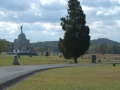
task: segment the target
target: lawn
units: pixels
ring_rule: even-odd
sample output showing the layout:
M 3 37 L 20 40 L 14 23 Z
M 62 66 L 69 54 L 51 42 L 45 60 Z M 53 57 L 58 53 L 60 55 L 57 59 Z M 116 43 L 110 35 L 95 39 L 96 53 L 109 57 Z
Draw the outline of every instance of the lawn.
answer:
M 43 71 L 32 76 L 24 81 L 13 87 L 9 90 L 120 90 L 120 65 L 118 65 L 114 67 L 111 65 L 107 65 L 105 66 L 84 66 L 74 67 L 62 68 L 49 70 Z
M 32 65 L 47 64 L 70 64 L 74 63 L 73 59 L 67 60 L 63 57 L 59 57 L 58 55 L 53 55 L 47 56 L 49 57 L 38 55 L 40 56 L 35 56 L 31 57 L 27 56 L 20 56 L 20 58 L 18 58 L 18 60 L 21 66 L 22 65 Z M 96 62 L 100 57 L 102 62 L 102 63 L 113 62 L 119 62 L 120 64 L 120 55 L 116 55 L 116 54 L 114 55 L 96 55 Z M 0 66 L 12 66 L 13 60 L 14 60 L 14 56 L 12 55 L 0 55 Z M 82 64 L 85 63 L 91 63 L 91 56 L 93 55 L 89 54 L 87 56 L 87 54 L 79 58 L 78 59 L 78 63 Z M 117 58 L 117 60 L 113 59 L 116 58 Z
M 27 56 L 20 56 L 20 58 L 18 58 L 18 63 L 19 61 L 20 65 L 32 65 L 47 64 L 69 64 L 73 63 L 73 60 L 72 59 L 68 60 L 64 59 L 64 57 L 60 57 L 56 55 L 52 56 L 54 55 L 52 55 L 47 57 L 45 56 L 35 56 L 31 57 Z M 12 66 L 13 60 L 14 60 L 14 56 L 12 55 L 0 55 L 0 66 Z M 91 63 L 91 59 L 84 59 L 78 58 L 78 62 L 81 63 Z

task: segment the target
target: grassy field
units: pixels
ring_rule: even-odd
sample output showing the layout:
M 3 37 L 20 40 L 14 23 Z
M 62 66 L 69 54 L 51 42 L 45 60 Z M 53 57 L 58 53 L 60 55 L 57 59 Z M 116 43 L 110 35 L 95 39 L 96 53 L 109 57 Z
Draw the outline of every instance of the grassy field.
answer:
M 35 56 L 31 57 L 27 56 L 20 56 L 20 58 L 18 58 L 18 60 L 21 66 L 22 65 L 32 65 L 47 64 L 69 64 L 73 63 L 73 62 L 72 58 L 71 60 L 66 60 L 62 57 L 56 56 L 47 56 L 49 57 L 43 56 Z M 14 56 L 10 55 L 0 55 L 0 66 L 11 66 L 13 62 L 14 58 Z M 78 61 L 80 63 L 91 63 L 91 59 L 83 59 L 79 58 Z
M 73 63 L 73 59 L 67 60 L 63 58 L 65 57 L 60 57 L 56 55 L 51 55 L 47 57 L 46 56 L 42 56 L 38 55 L 40 56 L 35 56 L 31 57 L 27 56 L 20 56 L 20 58 L 18 58 L 18 60 L 21 66 L 22 65 L 32 65 L 47 64 L 71 64 Z M 120 55 L 97 55 L 97 59 L 96 59 L 97 61 L 99 57 L 100 58 L 102 62 L 102 63 L 113 62 L 120 62 Z M 0 66 L 11 66 L 13 62 L 14 58 L 14 56 L 12 55 L 0 55 Z M 81 63 L 79 64 L 84 63 L 91 63 L 91 57 L 92 55 L 91 54 L 87 55 L 87 54 L 85 55 L 80 58 L 78 58 L 78 63 Z
M 118 65 L 114 67 L 112 65 L 108 65 L 106 66 L 85 66 L 73 67 L 65 68 L 55 69 L 43 71 L 32 76 L 26 80 L 20 83 L 14 87 L 13 87 L 9 90 L 120 90 L 120 65 Z

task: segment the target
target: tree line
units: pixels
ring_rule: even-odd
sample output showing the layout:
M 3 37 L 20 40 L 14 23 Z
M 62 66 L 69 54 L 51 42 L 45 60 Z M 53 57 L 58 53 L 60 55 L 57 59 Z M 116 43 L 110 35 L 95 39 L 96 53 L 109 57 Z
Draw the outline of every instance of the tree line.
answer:
M 91 54 L 101 53 L 102 54 L 120 54 L 120 43 L 107 39 L 103 38 L 104 39 L 100 39 L 92 40 L 90 41 L 91 45 L 87 51 L 86 53 Z M 34 52 L 44 52 L 42 53 L 49 52 L 60 53 L 60 51 L 58 47 L 58 41 L 44 41 L 46 42 L 41 42 L 31 43 L 31 51 Z M 13 52 L 14 47 L 14 43 L 12 42 L 10 42 L 4 39 L 0 39 L 0 53 L 3 52 Z
M 30 43 L 31 45 L 31 52 L 43 52 L 41 53 L 50 52 L 48 53 L 52 52 L 55 53 L 59 53 L 60 51 L 58 47 L 58 41 L 47 41 L 43 42 Z M 0 53 L 5 52 L 13 52 L 14 48 L 14 42 L 10 42 L 4 39 L 0 39 Z
M 101 54 L 120 54 L 120 45 L 118 45 L 114 44 L 110 45 L 101 44 L 97 46 L 90 46 L 87 52 L 85 53 L 92 54 L 94 53 L 95 55 L 96 53 Z
M 48 53 L 52 52 L 56 53 L 60 52 L 59 48 L 58 47 L 58 41 L 44 41 L 46 42 L 41 42 L 31 43 L 31 51 L 34 52 L 50 52 Z

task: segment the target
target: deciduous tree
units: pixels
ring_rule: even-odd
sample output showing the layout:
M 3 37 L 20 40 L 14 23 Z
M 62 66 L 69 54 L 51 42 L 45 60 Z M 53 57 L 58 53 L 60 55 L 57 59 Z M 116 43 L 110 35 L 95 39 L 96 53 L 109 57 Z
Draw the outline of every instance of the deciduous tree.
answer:
M 107 50 L 107 46 L 104 44 L 100 44 L 98 47 L 98 53 L 106 54 Z
M 0 39 L 0 55 L 3 51 L 4 53 L 7 49 L 7 43 L 5 39 Z

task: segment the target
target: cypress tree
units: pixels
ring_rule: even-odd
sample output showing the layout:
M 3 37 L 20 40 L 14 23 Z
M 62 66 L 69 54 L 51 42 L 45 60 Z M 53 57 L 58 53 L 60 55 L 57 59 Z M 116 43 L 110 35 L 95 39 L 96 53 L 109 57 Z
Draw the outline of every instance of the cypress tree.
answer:
M 89 35 L 90 31 L 88 26 L 84 24 L 86 24 L 85 18 L 86 20 L 86 17 L 83 11 L 79 1 L 77 0 L 69 0 L 68 3 L 68 11 L 67 9 L 68 14 L 65 19 L 63 16 L 61 19 L 62 22 L 61 23 L 62 28 L 65 32 L 64 35 L 64 39 L 60 38 L 59 41 L 58 45 L 60 50 L 63 54 L 63 55 L 66 59 L 70 59 L 72 58 L 74 59 L 74 63 L 78 63 L 77 60 L 77 58 L 84 54 L 88 49 L 90 45 L 90 37 Z

